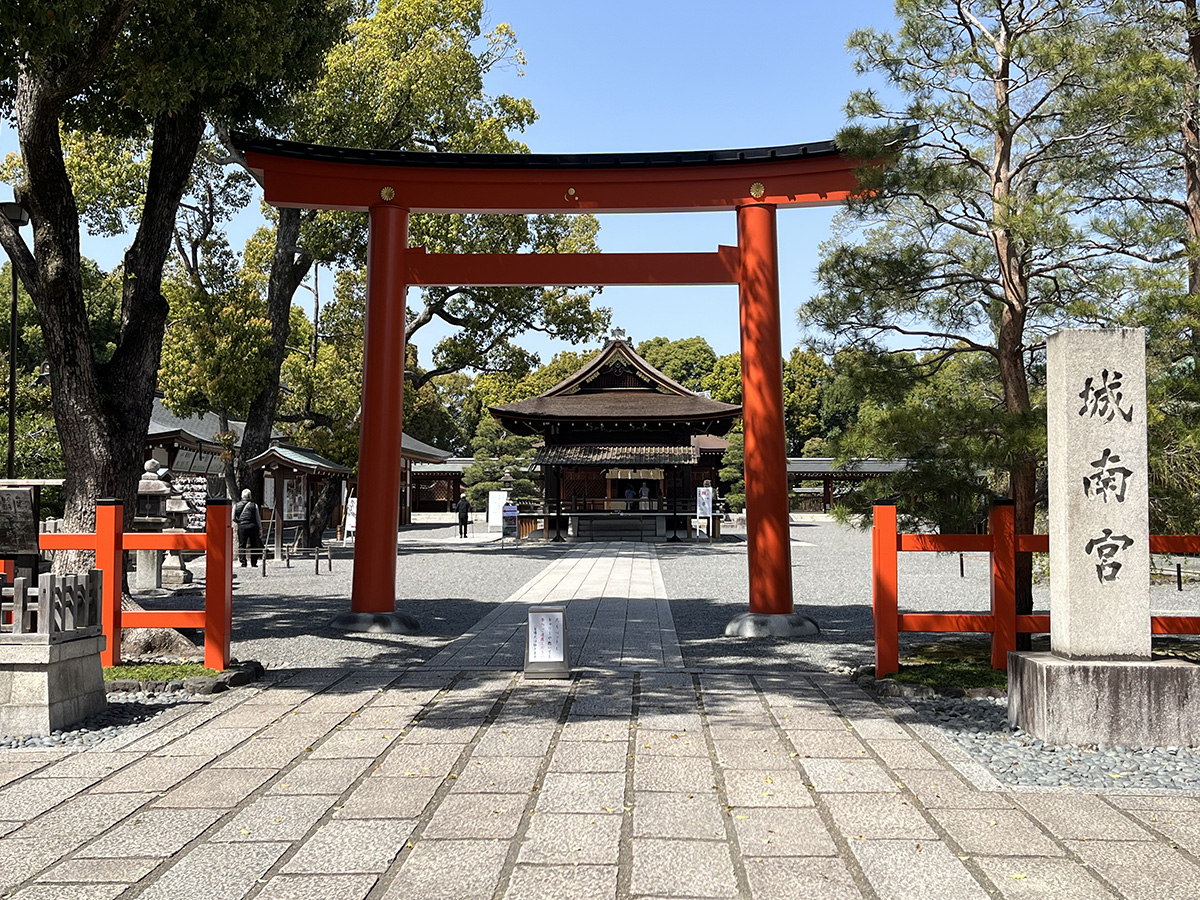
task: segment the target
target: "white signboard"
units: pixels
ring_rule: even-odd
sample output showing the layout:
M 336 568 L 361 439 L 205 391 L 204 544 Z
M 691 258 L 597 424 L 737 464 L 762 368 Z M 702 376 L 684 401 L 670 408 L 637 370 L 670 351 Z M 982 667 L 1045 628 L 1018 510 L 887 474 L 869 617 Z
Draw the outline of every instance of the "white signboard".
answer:
M 503 522 L 503 509 L 508 501 L 508 493 L 505 491 L 488 491 L 487 523 L 489 530 L 501 530 Z
M 346 510 L 345 531 L 346 536 L 356 535 L 356 527 L 357 497 L 352 497 L 347 500 Z
M 506 504 L 502 510 L 503 519 L 502 538 L 508 538 L 517 539 L 519 535 L 519 529 L 518 525 L 519 517 L 519 510 L 516 505 Z
M 697 487 L 697 517 L 710 518 L 713 514 L 713 487 Z
M 525 668 L 525 676 L 532 678 L 570 677 L 570 668 L 566 632 L 565 607 L 530 607 L 528 614 L 528 629 Z

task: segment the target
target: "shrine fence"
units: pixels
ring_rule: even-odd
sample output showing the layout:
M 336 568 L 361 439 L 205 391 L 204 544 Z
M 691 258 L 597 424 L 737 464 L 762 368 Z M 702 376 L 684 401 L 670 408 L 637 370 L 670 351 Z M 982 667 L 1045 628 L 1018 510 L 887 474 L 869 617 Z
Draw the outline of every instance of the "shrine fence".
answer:
M 980 535 L 955 535 L 898 533 L 896 507 L 889 505 L 875 505 L 872 532 L 872 589 L 877 678 L 899 671 L 899 632 L 991 633 L 991 667 L 1006 670 L 1008 652 L 1016 649 L 1018 633 L 1047 633 L 1050 629 L 1050 615 L 1018 615 L 1016 611 L 1016 554 L 1020 552 L 1049 552 L 1049 535 L 1016 534 L 1013 504 L 999 503 L 992 508 L 989 518 L 989 533 Z M 899 613 L 898 556 L 900 552 L 984 552 L 990 555 L 991 608 L 989 613 Z M 1200 553 L 1200 535 L 1150 535 L 1150 552 L 1175 554 Z M 1200 616 L 1151 616 L 1152 634 L 1200 634 Z
M 229 665 L 232 618 L 233 528 L 229 499 L 208 499 L 204 533 L 159 533 L 125 532 L 123 528 L 123 504 L 114 500 L 99 500 L 96 509 L 96 531 L 90 534 L 43 533 L 38 536 L 42 551 L 76 550 L 95 551 L 95 567 L 103 572 L 101 611 L 102 630 L 108 641 L 100 659 L 105 667 L 120 664 L 121 633 L 123 628 L 195 628 L 204 630 L 204 663 L 207 668 L 223 670 Z M 153 550 L 197 551 L 205 553 L 205 608 L 201 610 L 122 610 L 124 551 Z

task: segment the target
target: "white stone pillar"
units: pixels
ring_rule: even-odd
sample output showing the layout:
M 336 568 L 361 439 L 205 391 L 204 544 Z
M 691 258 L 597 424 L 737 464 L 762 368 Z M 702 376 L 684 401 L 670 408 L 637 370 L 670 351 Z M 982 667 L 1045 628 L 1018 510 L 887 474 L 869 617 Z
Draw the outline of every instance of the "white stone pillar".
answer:
M 1145 347 L 1143 329 L 1062 330 L 1047 341 L 1048 478 L 1051 592 L 1051 651 L 1056 655 L 1072 659 L 1143 660 L 1150 659 L 1150 628 L 1148 490 Z

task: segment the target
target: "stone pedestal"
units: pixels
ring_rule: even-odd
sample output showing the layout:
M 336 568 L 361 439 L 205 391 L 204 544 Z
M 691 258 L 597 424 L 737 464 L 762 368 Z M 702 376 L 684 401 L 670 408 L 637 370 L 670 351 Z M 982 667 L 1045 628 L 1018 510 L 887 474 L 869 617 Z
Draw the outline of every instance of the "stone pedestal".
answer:
M 162 565 L 162 585 L 168 587 L 175 587 L 193 583 L 193 574 L 186 566 L 180 551 L 176 550 L 168 550 Z M 164 534 L 185 534 L 185 529 L 175 528 L 163 529 Z
M 100 655 L 107 641 L 103 634 L 51 642 L 28 636 L 0 638 L 0 733 L 12 735 L 33 734 L 47 735 L 56 730 L 63 730 L 106 709 L 106 698 Z
M 1200 697 L 1200 666 L 1178 660 L 1136 661 L 1090 661 L 1066 659 L 1051 653 L 1017 653 L 1009 655 L 1009 721 L 1050 744 L 1103 744 L 1117 746 L 1171 746 L 1200 744 L 1200 706 L 1194 698 Z
M 1062 331 L 1047 340 L 1047 417 L 1049 506 L 1051 653 L 1012 653 L 1009 657 L 1009 722 L 1052 744 L 1172 745 L 1200 743 L 1200 667 L 1181 661 L 1151 662 L 1149 576 L 1148 472 L 1144 334 L 1140 328 Z
M 137 550 L 136 555 L 135 587 L 142 590 L 157 589 L 162 587 L 162 576 L 163 550 Z

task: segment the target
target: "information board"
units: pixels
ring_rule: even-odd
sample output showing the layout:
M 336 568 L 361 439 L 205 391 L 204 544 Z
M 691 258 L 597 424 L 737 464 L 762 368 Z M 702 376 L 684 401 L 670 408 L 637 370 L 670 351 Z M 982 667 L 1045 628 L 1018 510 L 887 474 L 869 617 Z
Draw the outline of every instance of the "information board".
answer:
M 357 497 L 352 497 L 347 500 L 346 511 L 345 532 L 345 536 L 356 535 Z
M 702 518 L 710 518 L 713 514 L 713 487 L 697 487 L 697 517 Z
M 517 506 L 512 504 L 505 504 L 502 510 L 502 538 L 508 538 L 517 539 L 519 535 L 518 523 L 519 519 L 519 511 Z
M 525 676 L 535 678 L 569 678 L 570 670 L 565 615 L 565 607 L 530 607 L 528 614 L 528 630 L 525 665 Z
M 9 556 L 35 554 L 39 552 L 38 532 L 32 504 L 32 493 L 29 489 L 0 489 L 0 554 Z

